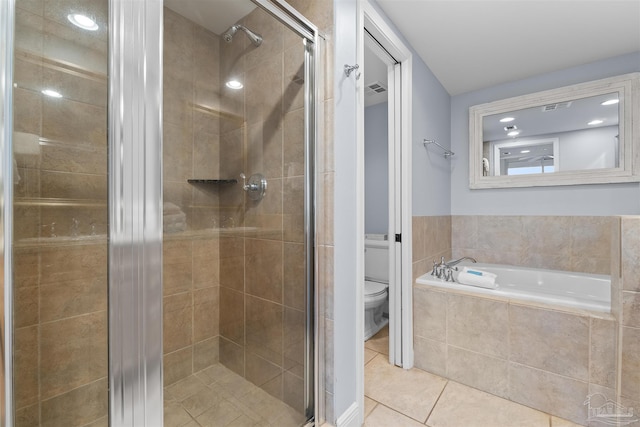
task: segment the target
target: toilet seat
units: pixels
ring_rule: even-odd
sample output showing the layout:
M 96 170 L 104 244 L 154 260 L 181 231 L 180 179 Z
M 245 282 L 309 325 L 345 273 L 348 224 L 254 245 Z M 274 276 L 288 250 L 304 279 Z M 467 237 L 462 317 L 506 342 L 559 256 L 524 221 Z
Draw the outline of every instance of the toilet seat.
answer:
M 365 297 L 375 297 L 386 293 L 387 289 L 387 284 L 378 282 L 370 281 L 365 281 Z

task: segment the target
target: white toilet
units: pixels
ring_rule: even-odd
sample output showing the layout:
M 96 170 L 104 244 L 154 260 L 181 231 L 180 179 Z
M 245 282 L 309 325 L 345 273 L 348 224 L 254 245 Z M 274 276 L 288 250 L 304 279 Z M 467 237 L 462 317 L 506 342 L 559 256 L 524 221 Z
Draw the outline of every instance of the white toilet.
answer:
M 365 331 L 364 333 L 365 341 L 374 335 L 388 323 L 388 295 L 389 273 L 389 244 L 384 235 L 376 235 L 366 234 L 365 239 Z

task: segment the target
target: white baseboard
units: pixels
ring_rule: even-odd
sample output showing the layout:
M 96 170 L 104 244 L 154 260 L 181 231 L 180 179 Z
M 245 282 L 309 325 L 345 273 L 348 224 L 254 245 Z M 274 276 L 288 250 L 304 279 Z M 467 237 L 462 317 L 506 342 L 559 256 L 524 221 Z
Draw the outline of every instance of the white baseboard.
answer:
M 359 419 L 359 410 L 357 402 L 355 402 L 336 420 L 336 427 L 360 427 L 361 425 Z

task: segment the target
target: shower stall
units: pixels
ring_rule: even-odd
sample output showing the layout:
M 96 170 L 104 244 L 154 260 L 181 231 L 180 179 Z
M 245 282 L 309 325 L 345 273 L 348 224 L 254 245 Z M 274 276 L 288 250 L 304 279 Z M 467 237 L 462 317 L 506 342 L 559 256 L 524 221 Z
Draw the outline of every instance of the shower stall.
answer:
M 162 426 L 253 425 L 302 426 L 314 419 L 316 404 L 316 313 L 314 204 L 318 30 L 289 5 L 278 0 L 82 0 L 9 0 L 0 4 L 0 39 L 2 198 L 4 400 L 1 426 Z

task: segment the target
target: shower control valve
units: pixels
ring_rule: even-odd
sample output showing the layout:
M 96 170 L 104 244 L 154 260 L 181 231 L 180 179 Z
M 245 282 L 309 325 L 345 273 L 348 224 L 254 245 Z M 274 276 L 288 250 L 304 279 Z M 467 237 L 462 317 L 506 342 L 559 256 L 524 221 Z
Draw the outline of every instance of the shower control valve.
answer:
M 266 193 L 267 187 L 267 181 L 263 174 L 258 173 L 251 175 L 247 181 L 245 174 L 241 172 L 240 176 L 243 180 L 243 190 L 246 191 L 248 196 L 251 200 L 258 201 L 262 199 Z

